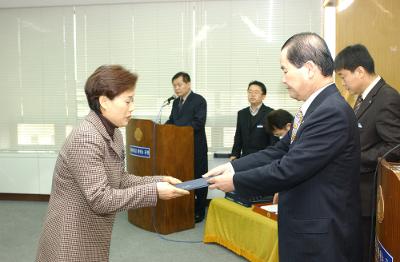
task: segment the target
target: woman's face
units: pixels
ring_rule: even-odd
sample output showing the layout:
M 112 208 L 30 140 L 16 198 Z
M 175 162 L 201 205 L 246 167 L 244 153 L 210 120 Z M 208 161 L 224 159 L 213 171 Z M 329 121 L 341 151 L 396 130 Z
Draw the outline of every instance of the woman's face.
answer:
M 131 118 L 134 107 L 134 96 L 135 92 L 134 87 L 132 87 L 119 95 L 115 97 L 111 100 L 105 96 L 101 96 L 100 98 L 101 109 L 102 115 L 115 125 L 115 126 L 120 127 L 125 127 L 128 123 Z

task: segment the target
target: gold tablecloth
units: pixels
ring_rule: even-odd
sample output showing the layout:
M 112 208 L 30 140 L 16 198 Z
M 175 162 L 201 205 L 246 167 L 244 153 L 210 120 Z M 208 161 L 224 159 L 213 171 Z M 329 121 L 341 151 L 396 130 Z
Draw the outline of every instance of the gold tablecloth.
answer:
M 217 243 L 229 249 L 239 255 L 244 257 L 250 261 L 257 262 L 278 262 L 278 233 L 277 222 L 271 219 L 261 215 L 255 212 L 250 209 L 223 198 L 216 198 L 211 201 L 209 207 L 206 222 L 203 242 L 208 243 Z

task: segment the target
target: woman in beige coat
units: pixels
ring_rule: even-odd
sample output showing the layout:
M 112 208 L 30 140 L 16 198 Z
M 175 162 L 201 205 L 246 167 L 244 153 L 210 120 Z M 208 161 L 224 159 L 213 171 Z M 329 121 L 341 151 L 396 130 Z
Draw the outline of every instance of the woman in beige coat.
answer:
M 118 65 L 100 66 L 88 79 L 85 86 L 85 91 L 91 111 L 79 126 L 72 131 L 61 150 L 56 163 L 47 215 L 40 239 L 36 261 L 97 261 L 108 261 L 112 228 L 116 212 L 130 209 L 156 205 L 158 198 L 165 200 L 188 194 L 190 192 L 171 186 L 181 181 L 171 177 L 159 176 L 139 177 L 129 174 L 125 171 L 123 142 L 119 127 L 126 126 L 131 118 L 137 76 Z

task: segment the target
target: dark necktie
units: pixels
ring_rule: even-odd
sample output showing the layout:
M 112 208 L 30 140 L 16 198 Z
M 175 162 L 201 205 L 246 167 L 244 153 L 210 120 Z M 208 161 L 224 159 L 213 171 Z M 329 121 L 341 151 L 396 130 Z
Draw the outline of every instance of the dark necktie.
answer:
M 183 105 L 183 100 L 181 97 L 179 100 L 178 107 L 179 111 L 180 111 Z
M 357 114 L 358 111 L 360 107 L 363 100 L 362 95 L 359 95 L 357 99 L 353 108 L 355 114 Z

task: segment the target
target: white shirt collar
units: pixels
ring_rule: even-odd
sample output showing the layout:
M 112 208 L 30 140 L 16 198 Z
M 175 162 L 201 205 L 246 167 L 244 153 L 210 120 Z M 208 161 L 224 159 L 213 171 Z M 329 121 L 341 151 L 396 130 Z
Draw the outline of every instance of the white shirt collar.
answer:
M 193 91 L 190 90 L 185 96 L 180 99 L 184 100 L 182 101 L 182 105 L 186 100 L 187 98 L 191 93 Z
M 313 101 L 324 89 L 334 83 L 332 82 L 314 92 L 303 104 L 301 107 L 301 109 L 303 116 L 307 113 L 306 112 Z
M 252 116 L 258 115 L 256 114 L 260 111 L 259 110 L 261 107 L 263 103 L 261 103 L 261 104 L 257 106 L 255 110 L 254 111 L 250 105 L 249 109 Z
M 382 78 L 378 75 L 363 92 L 362 95 L 363 101 L 372 89 L 377 83 L 377 82 Z

